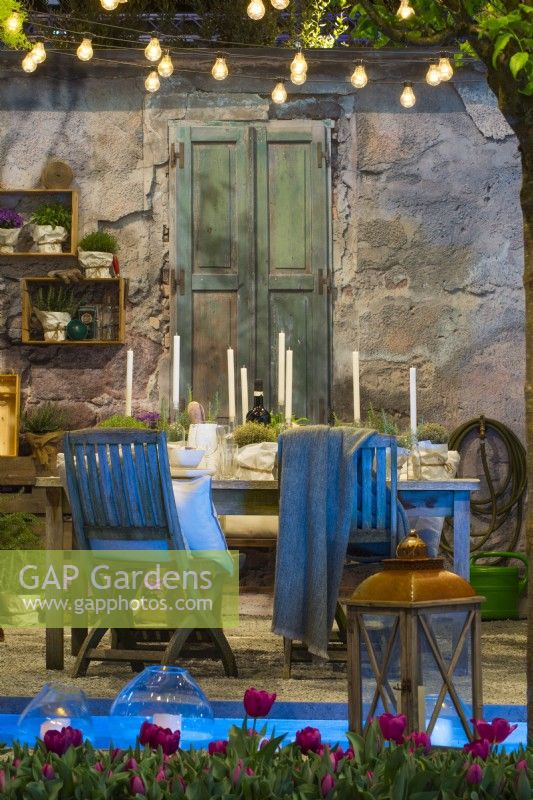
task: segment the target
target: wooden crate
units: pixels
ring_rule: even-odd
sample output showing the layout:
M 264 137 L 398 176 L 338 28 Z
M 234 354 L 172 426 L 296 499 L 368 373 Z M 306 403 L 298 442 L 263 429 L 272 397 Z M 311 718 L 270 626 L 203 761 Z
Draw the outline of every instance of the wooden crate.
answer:
M 30 277 L 21 279 L 22 307 L 21 334 L 22 344 L 37 345 L 45 345 L 57 347 L 68 346 L 120 345 L 125 343 L 125 310 L 127 295 L 127 281 L 123 278 L 85 279 L 68 286 L 73 289 L 77 298 L 81 300 L 84 286 L 95 288 L 111 288 L 116 292 L 117 324 L 117 338 L 108 340 L 93 339 L 54 341 L 46 341 L 42 338 L 37 338 L 32 333 L 32 292 L 41 286 L 45 287 L 51 284 L 65 285 L 60 281 L 54 278 L 44 277 Z
M 0 259 L 5 260 L 22 257 L 36 259 L 55 259 L 65 257 L 73 258 L 77 256 L 78 230 L 78 195 L 76 191 L 65 189 L 56 190 L 42 189 L 1 189 L 0 194 L 0 205 L 4 208 L 10 208 L 22 214 L 27 225 L 32 211 L 35 207 L 44 202 L 64 202 L 71 210 L 71 223 L 70 238 L 65 244 L 65 251 L 58 253 L 47 253 L 31 252 L 28 247 L 10 254 L 0 254 Z
M 0 375 L 0 456 L 18 456 L 18 448 L 20 413 L 20 379 L 19 375 L 9 374 L 11 375 Z

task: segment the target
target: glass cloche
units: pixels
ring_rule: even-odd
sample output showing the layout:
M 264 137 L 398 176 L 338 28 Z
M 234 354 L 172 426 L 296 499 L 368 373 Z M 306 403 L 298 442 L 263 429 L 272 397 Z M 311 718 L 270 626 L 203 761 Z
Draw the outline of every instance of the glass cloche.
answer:
M 71 727 L 82 731 L 84 739 L 91 739 L 93 732 L 92 718 L 89 710 L 87 698 L 84 692 L 78 689 L 57 683 L 50 683 L 45 685 L 23 710 L 17 722 L 16 737 L 21 743 L 34 744 L 36 738 L 43 739 L 45 734 L 48 730 L 60 730 L 64 727 Z

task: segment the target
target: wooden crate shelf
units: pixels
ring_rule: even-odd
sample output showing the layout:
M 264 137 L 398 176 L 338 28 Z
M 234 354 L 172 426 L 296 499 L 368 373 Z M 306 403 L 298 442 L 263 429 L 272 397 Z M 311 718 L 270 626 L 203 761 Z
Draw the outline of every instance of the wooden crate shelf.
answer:
M 20 409 L 20 379 L 19 375 L 10 374 L 6 375 L 0 375 L 0 456 L 18 456 L 18 451 Z
M 25 345 L 38 346 L 70 347 L 75 346 L 113 346 L 125 344 L 125 307 L 127 295 L 127 281 L 123 278 L 85 279 L 67 286 L 73 290 L 80 305 L 84 304 L 84 286 L 85 292 L 89 291 L 91 296 L 97 296 L 100 291 L 111 290 L 116 294 L 112 304 L 116 311 L 114 321 L 117 328 L 117 336 L 112 339 L 93 339 L 54 341 L 46 341 L 36 335 L 38 324 L 32 321 L 33 309 L 32 297 L 39 288 L 54 284 L 60 286 L 66 286 L 59 279 L 45 277 L 29 277 L 21 279 L 22 305 L 22 330 L 21 343 Z
M 64 243 L 65 249 L 59 253 L 41 253 L 23 249 L 9 254 L 0 254 L 0 259 L 4 260 L 23 258 L 30 259 L 56 259 L 77 257 L 78 229 L 78 193 L 73 190 L 61 189 L 57 190 L 45 189 L 1 189 L 0 194 L 0 207 L 14 210 L 22 214 L 25 220 L 25 225 L 29 223 L 29 218 L 34 208 L 47 199 L 56 202 L 64 201 L 71 211 L 71 223 L 70 240 Z M 21 237 L 23 245 L 27 240 L 22 232 Z

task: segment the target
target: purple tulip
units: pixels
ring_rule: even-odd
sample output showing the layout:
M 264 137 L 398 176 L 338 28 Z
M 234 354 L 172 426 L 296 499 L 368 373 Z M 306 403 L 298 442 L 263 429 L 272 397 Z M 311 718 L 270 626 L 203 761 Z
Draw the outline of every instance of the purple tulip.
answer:
M 143 779 L 139 775 L 134 775 L 130 780 L 129 785 L 130 791 L 132 795 L 145 795 L 145 787 Z
M 483 760 L 486 760 L 490 752 L 491 746 L 489 741 L 485 739 L 478 739 L 464 745 L 464 751 L 470 753 L 473 757 L 477 757 Z
M 419 749 L 423 749 L 426 755 L 430 752 L 431 748 L 431 741 L 430 737 L 426 732 L 422 731 L 418 731 L 410 734 L 408 740 L 410 743 L 410 747 L 411 753 Z
M 54 729 L 46 731 L 44 738 L 44 743 L 48 752 L 52 752 L 60 756 L 64 754 L 71 746 L 76 747 L 80 746 L 83 740 L 83 736 L 80 730 L 68 726 L 63 728 L 59 731 Z
M 42 775 L 45 780 L 53 780 L 55 777 L 55 771 L 52 765 L 48 763 L 45 763 L 42 768 Z
M 243 768 L 243 762 L 240 758 L 237 763 L 232 772 L 231 779 L 233 786 L 236 786 L 239 781 Z
M 325 797 L 332 791 L 335 786 L 336 781 L 334 777 L 328 772 L 322 779 L 320 785 L 321 796 Z
M 483 720 L 471 719 L 477 734 L 480 739 L 485 739 L 491 743 L 501 743 L 517 728 L 517 724 L 511 725 L 506 719 L 497 717 L 490 723 Z
M 104 765 L 101 761 L 97 761 L 94 765 L 94 770 L 100 773 L 103 773 L 105 769 Z
M 403 736 L 407 721 L 405 715 L 401 714 L 397 715 L 393 715 L 389 713 L 384 713 L 378 717 L 378 721 L 382 735 L 386 740 L 393 741 L 397 744 L 402 744 L 404 740 Z
M 524 771 L 528 772 L 528 763 L 526 759 L 522 759 L 518 761 L 517 760 L 515 767 L 517 772 Z
M 140 744 L 147 745 L 154 749 L 161 747 L 165 755 L 171 755 L 177 751 L 179 747 L 181 735 L 180 731 L 176 731 L 172 732 L 169 728 L 163 728 L 148 722 L 144 722 L 141 727 L 139 735 Z
M 131 756 L 125 763 L 124 768 L 127 770 L 136 771 L 138 768 L 138 764 L 135 758 Z
M 247 715 L 256 718 L 267 716 L 271 709 L 276 699 L 276 693 L 269 693 L 263 690 L 258 690 L 252 687 L 245 691 L 243 701 L 245 710 Z
M 0 791 L 4 791 L 6 784 L 6 777 L 5 772 L 2 768 L 0 771 Z
M 303 754 L 307 754 L 309 752 L 317 752 L 321 746 L 321 732 L 316 728 L 308 726 L 303 729 L 298 731 L 297 731 L 295 739 L 296 743 L 300 748 Z
M 142 723 L 139 735 L 139 740 L 140 744 L 144 746 L 150 744 L 151 736 L 157 731 L 159 726 L 156 725 L 147 721 Z
M 209 743 L 208 748 L 209 755 L 220 754 L 225 756 L 227 752 L 228 742 L 227 740 L 216 740 Z
M 112 761 L 113 761 L 119 758 L 122 758 L 123 753 L 122 749 L 118 748 L 113 748 L 110 752 L 110 756 Z
M 12 765 L 14 768 L 18 768 L 21 764 L 22 762 L 20 758 L 15 758 L 12 763 Z
M 161 767 L 157 773 L 155 777 L 156 782 L 161 782 L 165 780 L 166 780 L 166 775 L 164 769 Z
M 483 778 L 483 771 L 480 765 L 476 763 L 472 763 L 468 768 L 466 775 L 466 780 L 469 785 L 476 785 L 480 784 Z

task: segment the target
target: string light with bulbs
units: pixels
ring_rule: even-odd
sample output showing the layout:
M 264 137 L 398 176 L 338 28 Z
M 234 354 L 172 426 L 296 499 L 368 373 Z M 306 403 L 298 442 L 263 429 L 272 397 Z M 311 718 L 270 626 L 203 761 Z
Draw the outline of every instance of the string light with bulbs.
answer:
M 449 58 L 443 54 L 440 58 L 438 66 L 441 81 L 449 81 L 453 76 L 454 72 L 450 62 Z
M 226 60 L 223 56 L 218 56 L 216 59 L 211 71 L 211 73 L 214 79 L 220 81 L 224 80 L 228 77 L 229 71 Z
M 414 8 L 410 5 L 409 0 L 401 0 L 400 5 L 396 13 L 397 17 L 402 20 L 406 20 L 414 16 L 415 12 Z
M 92 59 L 94 52 L 93 53 L 92 40 L 88 37 L 84 37 L 81 42 L 76 51 L 77 57 L 82 61 L 86 62 Z
M 426 74 L 426 82 L 431 86 L 438 86 L 442 80 L 439 68 L 437 64 L 430 64 L 430 65 Z
M 280 105 L 286 102 L 288 97 L 287 92 L 284 81 L 280 79 L 275 86 L 272 92 L 271 96 L 274 103 Z
M 353 86 L 358 89 L 364 88 L 368 82 L 368 76 L 365 69 L 363 62 L 361 61 L 355 68 L 351 76 L 350 80 Z
M 162 54 L 162 49 L 158 38 L 153 36 L 152 36 L 148 44 L 145 48 L 144 52 L 147 59 L 152 62 L 160 61 Z
M 302 85 L 306 82 L 308 66 L 305 56 L 301 48 L 299 48 L 290 66 L 290 79 L 293 84 L 298 85 Z
M 33 73 L 37 68 L 37 64 L 31 56 L 31 53 L 27 53 L 22 60 L 21 65 L 24 72 L 29 73 Z
M 410 82 L 404 82 L 404 88 L 400 97 L 400 101 L 401 105 L 405 108 L 412 108 L 416 103 L 416 97 L 413 90 L 413 84 Z
M 257 21 L 261 20 L 265 16 L 266 11 L 263 0 L 251 0 L 247 8 L 247 14 L 252 20 Z
M 160 80 L 158 72 L 156 70 L 152 70 L 147 76 L 145 80 L 145 87 L 148 92 L 153 93 L 157 92 L 160 88 Z
M 290 2 L 290 0 L 271 0 L 271 3 L 273 7 L 277 10 L 284 10 L 289 6 Z
M 168 49 L 165 54 L 161 59 L 159 63 L 157 68 L 158 74 L 162 77 L 167 78 L 171 76 L 174 71 L 174 66 Z

